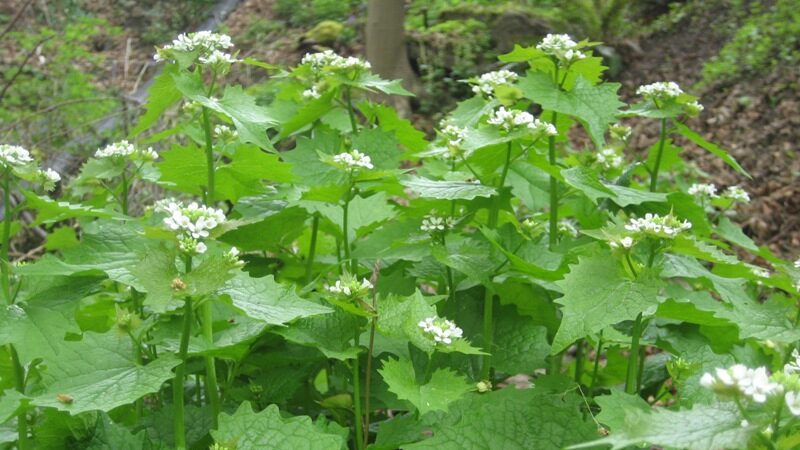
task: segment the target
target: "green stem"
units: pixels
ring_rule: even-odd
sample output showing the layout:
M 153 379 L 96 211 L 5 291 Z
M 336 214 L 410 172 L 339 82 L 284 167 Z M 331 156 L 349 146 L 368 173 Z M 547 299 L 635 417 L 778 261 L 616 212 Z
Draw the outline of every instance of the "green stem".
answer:
M 11 290 L 11 264 L 9 258 L 10 235 L 13 218 L 13 209 L 11 205 L 11 174 L 10 169 L 6 168 L 3 178 L 3 206 L 4 210 L 2 240 L 2 248 L 0 248 L 0 268 L 2 272 L 2 289 L 7 305 L 12 305 L 14 301 Z M 20 394 L 25 394 L 25 371 L 14 346 L 9 344 L 7 348 L 11 359 L 15 388 Z M 18 445 L 18 450 L 27 450 L 28 446 L 28 428 L 26 412 L 22 411 L 17 417 Z
M 659 169 L 661 164 L 662 157 L 666 139 L 666 118 L 661 118 L 661 125 L 659 143 L 654 168 L 652 172 L 650 186 L 650 191 L 655 193 L 657 186 Z
M 783 409 L 783 402 L 780 402 L 775 417 L 773 424 L 773 432 L 771 438 L 773 443 L 777 443 L 779 435 L 781 418 L 782 413 Z
M 361 395 L 359 358 L 357 354 L 353 360 L 352 367 L 353 391 L 354 418 L 355 426 L 355 437 L 354 435 L 357 450 L 361 450 L 364 448 L 363 435 L 363 420 L 361 404 Z M 359 330 L 356 328 L 354 344 L 357 349 L 359 345 Z
M 433 358 L 435 354 L 435 350 L 434 353 L 429 354 L 427 360 L 425 370 L 423 375 L 422 384 L 427 384 L 430 379 L 433 365 L 432 367 Z
M 310 242 L 306 265 L 306 284 L 310 283 L 311 281 L 313 271 L 313 267 L 315 256 L 317 240 L 319 225 L 320 217 L 318 213 L 313 214 L 312 225 L 311 240 Z
M 512 147 L 512 142 L 508 142 L 505 162 L 501 173 L 501 177 L 499 183 L 499 188 L 502 189 L 504 185 L 509 169 L 511 161 Z
M 576 365 L 574 375 L 575 382 L 580 385 L 583 372 L 584 347 L 585 341 L 584 339 L 579 339 L 576 344 L 576 350 L 575 363 Z
M 599 366 L 602 350 L 603 345 L 603 341 L 602 330 L 598 339 L 598 343 L 597 347 L 595 351 L 596 354 L 594 364 L 591 383 L 590 388 L 590 392 L 594 390 L 596 383 L 599 371 Z
M 558 180 L 551 174 L 549 177 L 550 201 L 549 234 L 549 249 L 552 250 L 557 245 L 558 239 Z M 556 147 L 555 136 L 548 137 L 548 147 L 549 163 L 552 167 L 556 167 Z M 557 113 L 553 111 L 553 124 L 557 124 Z
M 350 121 L 353 134 L 356 134 L 358 131 L 358 127 L 356 118 L 354 112 L 352 101 L 351 87 L 347 86 L 344 92 L 345 98 L 347 105 L 348 113 Z
M 349 206 L 352 196 L 352 188 L 347 191 L 347 196 L 343 205 L 343 238 L 344 256 L 345 264 L 350 264 L 350 273 L 355 275 L 356 267 L 354 261 L 351 261 L 350 254 L 350 247 L 348 227 L 349 225 Z
M 188 295 L 185 300 L 183 323 L 183 327 L 180 344 L 179 354 L 180 364 L 176 369 L 173 384 L 174 433 L 176 449 L 183 450 L 187 448 L 186 444 L 184 410 L 184 390 L 185 376 L 189 339 L 191 331 L 192 315 L 192 298 Z
M 494 294 L 489 286 L 485 286 L 483 325 L 483 332 L 484 338 L 483 342 L 484 346 L 484 351 L 489 354 L 482 355 L 481 380 L 489 380 L 491 373 L 491 356 L 493 344 L 493 314 Z
M 207 399 L 212 411 L 212 422 L 213 428 L 216 428 L 218 417 L 221 411 L 215 360 L 214 356 L 204 356 L 205 363 L 206 375 L 205 383 Z M 211 299 L 207 299 L 200 307 L 201 313 L 202 334 L 207 345 L 213 345 L 213 315 Z
M 215 176 L 214 157 L 210 121 L 207 107 L 202 107 L 202 121 L 205 137 L 205 149 L 207 168 L 207 177 L 206 196 L 205 203 L 208 205 L 213 204 L 215 197 Z
M 639 363 L 638 361 L 640 344 L 639 343 L 642 331 L 642 314 L 639 313 L 634 323 L 634 326 L 632 332 L 631 347 L 628 361 L 626 381 L 626 393 L 631 394 L 636 394 L 638 390 L 637 388 Z
M 124 167 L 121 176 L 122 181 L 121 182 L 122 189 L 120 201 L 123 215 L 128 215 L 128 207 L 129 189 L 129 185 L 128 178 L 126 173 L 127 167 Z

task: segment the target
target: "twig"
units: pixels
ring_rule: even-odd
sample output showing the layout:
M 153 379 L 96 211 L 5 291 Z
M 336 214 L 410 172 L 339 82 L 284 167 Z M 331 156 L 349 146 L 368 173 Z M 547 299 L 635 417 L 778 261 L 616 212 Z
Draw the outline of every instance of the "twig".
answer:
M 28 0 L 17 12 L 10 22 L 3 31 L 0 35 L 0 41 L 8 33 L 10 32 L 19 20 L 24 12 L 30 4 L 32 4 L 33 0 Z
M 21 74 L 24 67 L 34 55 L 37 51 L 39 47 L 47 41 L 53 38 L 52 36 L 41 39 L 29 52 L 21 63 L 17 66 L 17 70 L 11 78 L 5 85 L 2 91 L 0 91 L 0 102 L 3 99 L 7 91 L 10 87 L 15 81 L 17 77 Z

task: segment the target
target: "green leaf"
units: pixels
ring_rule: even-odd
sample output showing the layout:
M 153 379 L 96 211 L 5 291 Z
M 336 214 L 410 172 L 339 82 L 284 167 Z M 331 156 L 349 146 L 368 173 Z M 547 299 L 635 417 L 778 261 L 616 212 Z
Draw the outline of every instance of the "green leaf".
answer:
M 53 200 L 47 197 L 38 195 L 32 192 L 26 191 L 22 191 L 26 198 L 26 206 L 37 211 L 36 219 L 31 225 L 49 224 L 63 221 L 69 219 L 82 217 L 103 218 L 115 218 L 120 216 L 110 211 L 102 210 L 79 204 L 74 204 L 67 202 Z
M 254 412 L 249 402 L 243 402 L 233 415 L 223 413 L 219 415 L 219 427 L 211 432 L 215 442 L 225 447 L 240 450 L 280 450 L 293 449 L 316 450 L 343 450 L 346 446 L 345 439 L 340 435 L 327 433 L 314 425 L 309 417 L 305 416 L 283 417 L 276 405 L 271 405 L 258 413 Z
M 752 427 L 741 427 L 742 417 L 732 402 L 709 405 L 698 405 L 689 410 L 672 411 L 663 409 L 651 410 L 640 400 L 622 400 L 618 398 L 626 394 L 614 393 L 610 396 L 596 397 L 602 411 L 598 417 L 599 422 L 614 425 L 608 437 L 594 441 L 569 447 L 570 449 L 593 448 L 599 445 L 609 445 L 613 450 L 645 445 L 650 446 L 702 450 L 721 448 L 730 449 L 747 448 L 749 439 L 757 430 Z
M 547 339 L 547 329 L 543 326 L 537 325 L 535 321 L 530 317 L 519 315 L 510 307 L 506 307 L 497 312 L 494 331 L 495 338 L 494 347 L 489 351 L 492 355 L 492 366 L 499 372 L 512 375 L 522 373 L 532 373 L 536 369 L 546 367 L 546 359 L 550 354 L 550 346 Z
M 752 179 L 752 177 L 739 164 L 730 154 L 715 144 L 706 140 L 701 136 L 690 129 L 685 125 L 679 122 L 674 122 L 674 124 L 679 133 L 700 147 L 708 151 L 724 161 L 729 166 L 741 174 Z
M 414 176 L 400 181 L 400 182 L 421 197 L 427 198 L 453 200 L 460 199 L 467 200 L 471 200 L 477 197 L 490 197 L 496 194 L 496 188 L 475 183 L 456 181 L 436 181 Z
M 186 146 L 174 145 L 170 150 L 160 153 L 161 161 L 156 165 L 161 174 L 160 183 L 171 189 L 195 195 L 201 195 L 207 183 L 207 166 L 204 151 L 192 143 Z
M 593 335 L 607 327 L 628 320 L 634 320 L 638 314 L 650 315 L 654 313 L 659 302 L 659 291 L 663 283 L 651 273 L 641 273 L 636 280 L 627 279 L 619 263 L 610 254 L 599 254 L 594 256 L 580 258 L 578 264 L 571 266 L 571 270 L 563 280 L 556 283 L 564 291 L 564 296 L 554 301 L 562 305 L 563 318 L 562 323 L 554 339 L 552 353 L 558 353 L 580 338 Z
M 352 137 L 352 147 L 359 150 L 369 156 L 373 164 L 376 169 L 396 169 L 403 155 L 400 145 L 396 138 L 392 134 L 377 128 L 372 128 L 368 129 L 364 129 Z
M 298 344 L 317 348 L 321 352 L 327 357 L 342 360 L 353 359 L 361 350 L 352 345 L 354 334 L 353 330 L 360 326 L 362 318 L 336 308 L 333 313 L 318 315 L 297 320 L 293 322 L 286 327 L 274 329 L 273 332 L 282 336 L 288 341 Z
M 350 84 L 372 91 L 377 91 L 389 95 L 412 96 L 415 95 L 402 87 L 402 80 L 385 80 L 374 74 L 367 72 L 362 72 L 361 76 L 356 80 Z
M 261 251 L 289 243 L 302 234 L 304 224 L 309 215 L 300 207 L 288 207 L 273 213 L 260 220 L 242 225 L 222 235 L 219 239 L 238 248 L 243 251 Z
M 740 226 L 733 223 L 726 217 L 721 217 L 715 231 L 719 236 L 728 241 L 752 252 L 758 252 L 758 247 L 751 238 L 744 234 Z
M 335 107 L 332 101 L 336 91 L 330 91 L 319 98 L 304 104 L 299 108 L 295 108 L 292 103 L 278 101 L 271 105 L 269 109 L 277 116 L 282 113 L 292 112 L 288 119 L 282 122 L 280 126 L 280 131 L 276 138 L 282 140 L 308 125 L 313 123 L 328 113 Z M 275 112 L 275 108 L 281 109 Z
M 389 388 L 399 399 L 409 401 L 423 415 L 430 411 L 447 411 L 448 405 L 457 400 L 473 388 L 464 377 L 449 369 L 439 369 L 435 370 L 426 384 L 417 384 L 413 363 L 409 360 L 402 358 L 397 360 L 389 358 L 384 362 L 383 367 L 379 371 Z
M 410 151 L 415 152 L 425 149 L 429 143 L 425 139 L 425 133 L 416 129 L 410 121 L 400 117 L 392 107 L 376 103 L 371 103 L 365 102 L 359 105 L 359 109 L 369 118 L 374 117 L 377 121 L 380 129 L 387 132 L 393 132 L 396 138 L 404 147 Z
M 541 105 L 543 109 L 569 115 L 578 119 L 584 126 L 594 142 L 599 148 L 604 142 L 604 135 L 608 124 L 615 122 L 620 109 L 625 104 L 619 101 L 617 93 L 620 86 L 618 83 L 604 83 L 594 86 L 588 81 L 582 77 L 577 78 L 573 89 L 567 93 L 559 89 L 548 74 L 538 72 L 534 72 L 521 79 L 518 85 L 526 97 Z
M 229 296 L 233 305 L 251 318 L 273 325 L 282 325 L 301 318 L 333 312 L 330 308 L 301 298 L 295 293 L 294 289 L 280 284 L 275 281 L 272 275 L 261 278 L 252 278 L 244 272 L 240 272 L 220 290 L 220 294 Z
M 715 289 L 722 299 L 728 302 L 734 302 L 741 298 L 746 296 L 744 293 L 746 283 L 744 279 L 722 277 L 711 272 L 703 266 L 696 260 L 692 258 L 679 255 L 667 254 L 663 254 L 663 269 L 661 275 L 666 278 L 673 278 L 677 277 L 688 278 L 698 278 L 707 280 L 712 283 Z
M 573 392 L 553 394 L 541 392 L 539 388 L 518 390 L 512 387 L 485 394 L 472 394 L 450 406 L 451 413 L 431 423 L 433 437 L 417 443 L 401 446 L 405 450 L 452 450 L 475 449 L 497 450 L 516 449 L 559 450 L 571 444 L 582 442 L 596 435 L 596 426 L 584 417 L 581 411 L 583 400 Z
M 20 294 L 14 307 L 0 307 L 0 321 L 3 325 L 0 329 L 0 345 L 14 344 L 22 362 L 26 363 L 35 359 L 56 355 L 61 342 L 67 334 L 80 332 L 75 319 L 75 313 L 79 300 L 98 289 L 100 277 L 53 277 L 47 278 L 32 278 L 26 281 L 28 285 Z
M 131 433 L 128 429 L 121 425 L 114 423 L 105 413 L 99 417 L 91 439 L 84 448 L 87 450 L 105 450 L 109 449 L 120 450 L 147 450 L 155 448 L 148 443 L 144 429 L 135 434 Z
M 667 200 L 667 194 L 661 193 L 649 192 L 631 188 L 602 182 L 599 178 L 597 173 L 586 167 L 579 166 L 560 171 L 565 182 L 575 188 L 581 191 L 595 203 L 602 198 L 609 198 L 615 203 L 622 207 L 641 204 L 647 202 L 663 202 Z
M 34 397 L 32 403 L 37 406 L 50 407 L 76 414 L 92 410 L 108 411 L 123 405 L 131 403 L 147 394 L 159 391 L 163 382 L 173 377 L 172 369 L 181 362 L 171 355 L 164 355 L 144 366 L 137 365 L 134 360 L 134 354 L 130 336 L 112 331 L 105 334 L 89 332 L 85 333 L 82 340 L 77 342 L 63 341 L 58 342 L 56 355 L 45 359 L 46 369 L 42 371 L 42 380 L 45 387 L 43 391 Z M 59 400 L 59 395 L 66 395 L 72 398 L 72 402 Z
M 181 92 L 176 89 L 175 84 L 174 77 L 178 72 L 178 66 L 175 64 L 170 64 L 165 66 L 163 70 L 154 80 L 148 91 L 147 101 L 145 105 L 146 112 L 140 118 L 138 123 L 130 133 L 128 137 L 134 137 L 152 126 L 161 116 L 166 109 L 178 102 L 181 98 Z
M 183 73 L 174 75 L 175 85 L 180 91 L 189 98 L 214 111 L 224 114 L 231 119 L 239 134 L 239 138 L 242 142 L 255 144 L 264 149 L 272 149 L 272 145 L 266 135 L 266 130 L 278 122 L 268 114 L 265 108 L 256 105 L 255 98 L 245 93 L 241 86 L 226 86 L 221 99 L 207 97 L 203 91 L 203 87 L 197 78 Z
M 175 292 L 172 287 L 173 280 L 180 277 L 176 264 L 177 252 L 173 249 L 162 248 L 149 253 L 137 264 L 131 268 L 130 272 L 135 278 L 142 291 L 148 293 L 143 304 L 156 313 L 162 313 L 176 309 L 182 306 L 183 300 L 173 299 Z
M 745 297 L 734 299 L 733 304 L 718 309 L 715 314 L 716 317 L 726 319 L 737 326 L 740 331 L 738 336 L 742 339 L 752 338 L 760 340 L 770 340 L 779 344 L 790 344 L 800 339 L 800 329 L 792 323 L 797 313 L 797 308 L 794 302 L 783 300 L 777 297 L 772 297 L 762 303 Z

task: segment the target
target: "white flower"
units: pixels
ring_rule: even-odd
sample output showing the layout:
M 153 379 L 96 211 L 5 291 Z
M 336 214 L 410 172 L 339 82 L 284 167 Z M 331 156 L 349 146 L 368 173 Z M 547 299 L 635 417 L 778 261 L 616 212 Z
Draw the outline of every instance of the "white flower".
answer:
M 334 285 L 326 286 L 327 291 L 333 294 L 349 298 L 359 298 L 368 295 L 374 287 L 370 281 L 364 278 L 359 282 L 357 278 L 350 277 L 349 275 L 345 275 L 334 283 Z
M 795 416 L 800 416 L 800 393 L 794 391 L 790 391 L 785 394 L 785 402 L 791 413 Z
M 210 235 L 210 231 L 225 222 L 225 216 L 222 210 L 199 205 L 195 201 L 186 206 L 179 202 L 171 202 L 164 206 L 160 204 L 156 207 L 168 215 L 162 220 L 167 227 L 178 234 L 181 250 L 189 252 L 193 250 L 199 253 L 205 253 L 206 245 L 196 240 L 206 238 Z
M 714 375 L 706 373 L 700 378 L 700 384 L 704 387 L 721 392 L 726 392 L 730 391 L 737 392 L 749 398 L 756 403 L 764 403 L 769 397 L 783 392 L 783 386 L 776 382 L 772 381 L 765 367 L 761 367 L 754 369 L 749 368 L 741 364 L 737 364 L 727 369 L 717 368 Z
M 472 87 L 472 91 L 476 94 L 490 96 L 494 94 L 494 90 L 499 86 L 513 83 L 518 79 L 518 75 L 516 73 L 506 70 L 500 70 L 486 73 L 480 76 Z
M 771 275 L 769 271 L 763 268 L 759 267 L 754 267 L 750 269 L 750 270 L 753 275 L 760 278 L 769 278 Z
M 41 170 L 39 171 L 39 175 L 42 181 L 44 188 L 48 191 L 52 191 L 55 187 L 57 183 L 62 179 L 59 173 L 52 169 L 48 168 L 49 169 Z
M 335 155 L 333 158 L 334 163 L 338 165 L 341 168 L 353 171 L 362 168 L 369 169 L 373 169 L 374 167 L 369 156 L 362 153 L 358 149 L 354 149 L 350 152 L 347 152 Z
M 738 186 L 731 186 L 726 189 L 723 193 L 723 197 L 730 199 L 736 202 L 745 203 L 750 203 L 750 196 L 745 190 Z
M 578 237 L 579 231 L 574 221 L 567 219 L 559 221 L 558 226 L 559 232 L 567 234 L 573 237 Z
M 784 365 L 784 374 L 789 375 L 796 373 L 800 373 L 800 352 L 796 349 L 794 349 L 791 355 L 793 360 Z
M 794 261 L 793 266 L 796 268 L 800 269 L 800 258 L 798 258 L 798 259 Z
M 219 50 L 213 50 L 209 55 L 205 56 L 201 56 L 197 59 L 201 64 L 212 65 L 227 65 L 232 64 L 239 61 L 228 53 L 223 52 Z
M 644 218 L 632 218 L 625 226 L 626 231 L 645 234 L 660 238 L 673 238 L 681 232 L 692 228 L 692 224 L 686 220 L 681 221 L 670 214 L 666 216 L 660 216 L 656 214 L 647 213 Z
M 557 59 L 562 63 L 570 63 L 584 58 L 587 56 L 577 49 L 578 44 L 568 35 L 564 34 L 549 34 L 535 47 L 544 53 Z
M 704 106 L 697 101 L 688 102 L 685 106 L 687 113 L 692 116 L 696 116 L 697 115 L 704 110 Z
M 549 136 L 555 136 L 557 131 L 554 125 L 534 118 L 531 114 L 525 111 L 507 109 L 501 106 L 496 110 L 492 112 L 487 120 L 488 124 L 496 126 L 507 132 L 515 131 L 519 129 L 527 129 L 537 134 Z
M 713 184 L 702 184 L 696 183 L 691 185 L 687 192 L 691 195 L 698 196 L 706 196 L 712 198 L 717 198 L 717 187 Z
M 213 129 L 215 137 L 225 140 L 234 139 L 238 137 L 238 130 L 233 129 L 226 125 L 216 125 Z
M 137 159 L 151 161 L 158 158 L 158 154 L 150 146 L 146 149 L 138 149 L 126 140 L 122 140 L 108 145 L 105 147 L 96 151 L 94 156 L 97 158 L 106 158 L 129 157 L 132 159 Z
M 746 428 L 750 425 L 748 420 L 744 419 L 742 421 L 741 419 L 740 425 L 742 428 Z
M 321 93 L 318 90 L 316 86 L 312 86 L 311 88 L 307 89 L 302 92 L 302 96 L 305 98 L 312 99 L 318 99 L 321 97 Z
M 597 162 L 601 164 L 606 170 L 619 168 L 623 166 L 625 161 L 623 156 L 618 153 L 614 148 L 605 148 L 595 155 Z
M 355 57 L 343 57 L 330 50 L 326 50 L 322 52 L 307 54 L 301 59 L 301 65 L 308 65 L 314 72 L 329 71 L 345 71 L 350 69 L 361 70 L 369 70 L 371 67 L 370 63 Z
M 239 259 L 240 252 L 237 247 L 232 247 L 224 256 L 227 262 L 235 266 L 239 266 L 245 263 Z
M 438 216 L 434 213 L 424 216 L 420 229 L 422 231 L 427 232 L 432 234 L 442 232 L 451 229 L 454 224 L 452 217 L 444 217 Z
M 418 322 L 418 325 L 424 332 L 430 334 L 435 343 L 449 345 L 456 339 L 462 338 L 463 334 L 463 330 L 456 326 L 454 322 L 436 317 L 430 317 Z
M 609 242 L 609 246 L 613 248 L 618 248 L 622 247 L 623 248 L 628 249 L 632 247 L 634 243 L 634 239 L 630 236 L 626 236 L 618 240 L 613 240 Z
M 24 148 L 20 146 L 2 144 L 4 145 L 0 145 L 0 165 L 7 168 L 12 167 L 16 167 L 24 165 L 33 161 L 33 159 L 28 151 Z
M 614 124 L 609 127 L 609 132 L 611 136 L 615 139 L 622 141 L 626 141 L 630 137 L 632 132 L 632 128 L 628 126 L 621 124 Z
M 201 63 L 205 64 L 210 63 L 220 62 L 233 58 L 228 55 L 218 51 L 230 48 L 233 46 L 230 36 L 209 31 L 201 31 L 187 34 L 180 34 L 172 43 L 159 48 L 154 56 L 155 61 L 169 60 L 173 59 L 173 52 L 188 53 L 196 53 Z
M 641 95 L 648 99 L 660 101 L 665 100 L 672 100 L 684 93 L 677 83 L 669 81 L 671 82 L 657 82 L 647 85 L 640 86 L 636 91 L 637 95 Z

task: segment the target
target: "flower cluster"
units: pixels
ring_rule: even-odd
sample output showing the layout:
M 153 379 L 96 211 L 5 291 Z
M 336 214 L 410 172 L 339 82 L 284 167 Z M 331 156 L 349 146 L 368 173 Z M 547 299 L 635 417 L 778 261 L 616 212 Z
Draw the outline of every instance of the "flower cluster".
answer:
M 306 65 L 316 72 L 323 71 L 346 71 L 351 69 L 360 70 L 367 70 L 371 69 L 370 63 L 359 58 L 355 57 L 343 57 L 330 50 L 326 50 L 322 52 L 306 54 L 301 61 L 301 65 Z
M 439 216 L 433 213 L 427 215 L 423 218 L 420 230 L 431 234 L 440 233 L 450 229 L 454 226 L 454 222 L 452 218 Z
M 463 334 L 463 330 L 456 326 L 454 322 L 436 317 L 430 317 L 418 322 L 418 325 L 424 332 L 430 334 L 435 342 L 447 345 L 452 344 L 453 340 L 456 339 L 462 338 Z
M 238 266 L 245 265 L 243 261 L 239 259 L 240 252 L 237 247 L 232 247 L 224 256 L 225 260 L 230 264 L 234 266 Z
M 563 64 L 569 64 L 575 61 L 586 58 L 586 54 L 578 50 L 578 45 L 569 35 L 563 34 L 549 34 L 535 47 L 550 56 L 555 58 Z
M 105 147 L 96 151 L 94 156 L 97 158 L 120 158 L 129 157 L 132 159 L 148 161 L 152 161 L 158 158 L 158 154 L 151 148 L 143 149 L 138 149 L 126 140 L 122 140 L 108 145 Z
M 750 203 L 750 196 L 745 190 L 738 186 L 731 186 L 726 189 L 723 193 L 723 197 L 733 200 L 735 202 L 746 203 Z
M 225 221 L 225 216 L 222 210 L 196 204 L 198 203 L 193 202 L 186 206 L 179 202 L 171 202 L 162 208 L 167 215 L 164 219 L 164 223 L 169 229 L 178 232 L 179 248 L 186 253 L 205 253 L 207 248 L 204 243 L 198 240 L 208 237 L 211 231 Z
M 311 88 L 307 89 L 302 92 L 302 96 L 307 99 L 318 99 L 321 97 L 321 93 L 318 90 L 316 86 L 312 86 Z
M 620 168 L 624 165 L 625 161 L 624 157 L 618 153 L 616 149 L 612 148 L 605 148 L 595 155 L 597 162 L 603 166 L 607 170 Z
M 236 61 L 233 56 L 222 51 L 233 46 L 230 36 L 209 31 L 200 31 L 187 34 L 180 34 L 172 43 L 159 48 L 154 56 L 155 61 L 171 60 L 175 60 L 175 53 L 179 53 L 188 54 L 195 53 L 200 63 L 210 65 L 228 65 Z
M 684 93 L 677 83 L 669 81 L 671 82 L 656 82 L 651 84 L 640 86 L 635 93 L 651 100 L 660 101 L 674 100 L 675 99 Z
M 564 219 L 559 221 L 558 226 L 558 231 L 561 233 L 566 234 L 574 238 L 577 238 L 579 234 L 579 230 L 574 220 L 568 219 Z
M 362 168 L 367 169 L 373 169 L 374 167 L 369 156 L 362 153 L 358 149 L 354 149 L 350 152 L 345 152 L 333 156 L 333 161 L 338 167 L 352 171 L 357 170 Z
M 612 138 L 619 141 L 627 141 L 632 133 L 632 128 L 628 126 L 621 124 L 614 124 L 609 127 L 609 133 Z
M 608 243 L 610 247 L 616 249 L 618 248 L 629 249 L 633 246 L 635 242 L 633 238 L 629 236 L 625 236 L 617 239 L 611 240 Z
M 218 139 L 227 140 L 232 140 L 237 138 L 238 134 L 237 130 L 233 129 L 226 125 L 216 125 L 213 130 L 214 134 Z
M 337 281 L 332 285 L 326 286 L 327 291 L 335 295 L 349 299 L 362 298 L 368 296 L 374 287 L 372 283 L 368 279 L 364 278 L 360 281 L 356 278 L 346 275 Z
M 717 368 L 715 374 L 705 373 L 700 380 L 701 385 L 722 394 L 741 394 L 757 403 L 764 403 L 769 396 L 781 394 L 784 390 L 782 385 L 772 380 L 765 367 L 760 367 L 755 369 L 749 368 L 741 364 L 736 364 L 727 369 Z
M 487 121 L 488 124 L 496 126 L 507 132 L 515 131 L 521 129 L 527 129 L 537 134 L 549 136 L 553 136 L 557 135 L 557 131 L 554 125 L 534 118 L 530 113 L 524 111 L 508 109 L 502 106 L 491 113 Z
M 48 169 L 38 170 L 37 175 L 38 180 L 43 186 L 47 191 L 52 191 L 55 187 L 57 183 L 61 180 L 60 174 L 53 169 L 47 168 Z
M 482 75 L 475 81 L 472 90 L 475 94 L 489 96 L 493 95 L 495 89 L 499 86 L 513 83 L 518 79 L 518 75 L 512 71 L 504 70 L 499 70 L 497 71 L 489 72 Z
M 696 183 L 691 185 L 687 192 L 691 195 L 702 197 L 717 198 L 717 187 L 713 184 L 704 184 Z
M 644 218 L 632 218 L 625 226 L 626 231 L 645 234 L 660 238 L 674 238 L 681 232 L 692 228 L 692 224 L 686 220 L 681 221 L 671 214 L 664 216 L 660 216 L 656 214 L 647 213 Z
M 0 145 L 0 165 L 6 168 L 10 168 L 19 167 L 31 163 L 33 159 L 28 151 L 24 148 L 20 146 L 2 144 L 4 145 Z

